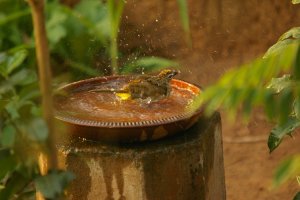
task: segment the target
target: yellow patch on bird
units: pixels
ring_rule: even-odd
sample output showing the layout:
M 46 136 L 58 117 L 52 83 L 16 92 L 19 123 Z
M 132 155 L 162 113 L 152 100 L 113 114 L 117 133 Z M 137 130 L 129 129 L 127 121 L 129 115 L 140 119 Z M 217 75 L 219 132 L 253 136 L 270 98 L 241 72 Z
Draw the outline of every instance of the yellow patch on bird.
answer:
M 130 99 L 131 96 L 130 93 L 116 93 L 117 96 L 122 100 L 126 100 Z

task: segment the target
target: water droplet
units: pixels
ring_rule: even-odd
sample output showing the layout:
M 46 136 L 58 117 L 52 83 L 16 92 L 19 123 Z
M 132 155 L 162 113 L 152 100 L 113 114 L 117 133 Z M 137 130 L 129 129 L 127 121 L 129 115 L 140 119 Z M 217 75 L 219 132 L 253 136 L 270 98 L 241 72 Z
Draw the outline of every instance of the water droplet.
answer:
M 158 22 L 158 19 L 154 20 L 157 22 Z

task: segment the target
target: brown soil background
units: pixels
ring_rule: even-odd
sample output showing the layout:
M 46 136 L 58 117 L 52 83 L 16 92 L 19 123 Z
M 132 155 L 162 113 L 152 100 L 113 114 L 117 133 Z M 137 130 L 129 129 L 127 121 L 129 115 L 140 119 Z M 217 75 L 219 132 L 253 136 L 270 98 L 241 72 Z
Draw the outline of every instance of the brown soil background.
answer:
M 278 38 L 282 33 L 295 26 L 300 25 L 300 6 L 292 5 L 289 0 L 251 0 L 247 1 L 235 0 L 188 0 L 190 12 L 190 19 L 193 48 L 188 48 L 184 40 L 184 34 L 180 24 L 178 8 L 175 0 L 128 0 L 123 17 L 120 35 L 120 48 L 123 53 L 130 56 L 143 55 L 161 56 L 177 60 L 182 64 L 181 78 L 205 86 L 213 83 L 231 67 L 237 66 L 263 54 Z M 269 154 L 266 142 L 272 124 L 268 123 L 261 111 L 256 110 L 249 123 L 244 123 L 237 119 L 232 123 L 222 111 L 224 149 L 226 187 L 228 200 L 251 200 L 256 199 L 263 200 L 268 199 L 280 200 L 291 199 L 300 188 L 295 179 L 276 189 L 271 188 L 271 181 L 276 167 L 283 158 L 300 151 L 300 139 L 299 134 L 295 134 L 294 138 L 287 138 L 274 153 Z M 245 138 L 250 141 L 241 142 Z

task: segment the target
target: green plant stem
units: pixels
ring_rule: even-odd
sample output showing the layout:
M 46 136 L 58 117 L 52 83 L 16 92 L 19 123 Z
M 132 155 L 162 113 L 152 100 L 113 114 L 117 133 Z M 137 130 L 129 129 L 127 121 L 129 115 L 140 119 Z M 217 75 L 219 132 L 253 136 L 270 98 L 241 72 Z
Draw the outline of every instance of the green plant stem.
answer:
M 118 52 L 117 41 L 117 37 L 113 38 L 111 38 L 110 48 L 111 64 L 112 70 L 112 74 L 114 74 L 114 75 L 119 73 L 118 64 L 118 60 L 117 56 Z
M 118 43 L 117 45 L 118 37 L 118 33 L 121 19 L 124 7 L 125 2 L 122 0 L 108 0 L 107 5 L 108 3 L 108 9 L 111 26 L 110 39 L 110 54 L 111 60 L 112 74 L 117 74 L 119 73 L 118 64 Z
M 27 0 L 30 6 L 32 11 L 32 17 L 34 28 L 34 32 L 36 51 L 37 60 L 39 75 L 39 83 L 42 96 L 42 100 L 43 116 L 48 126 L 49 132 L 47 143 L 47 147 L 49 151 L 46 157 L 46 163 L 39 163 L 45 165 L 48 167 L 41 166 L 42 173 L 46 173 L 48 168 L 57 168 L 58 164 L 57 163 L 57 154 L 55 146 L 55 138 L 53 122 L 53 108 L 51 84 L 51 80 L 50 59 L 47 40 L 45 27 L 44 4 L 44 0 Z

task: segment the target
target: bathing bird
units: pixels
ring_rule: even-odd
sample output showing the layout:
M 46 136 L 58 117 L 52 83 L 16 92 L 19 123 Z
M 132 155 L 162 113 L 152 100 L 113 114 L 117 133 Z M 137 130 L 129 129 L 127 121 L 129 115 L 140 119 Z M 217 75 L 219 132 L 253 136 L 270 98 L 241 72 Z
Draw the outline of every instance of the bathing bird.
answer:
M 137 76 L 128 82 L 123 88 L 114 90 L 114 89 L 109 90 L 105 89 L 94 89 L 90 91 L 95 92 L 113 92 L 123 100 L 134 99 L 132 100 L 139 99 L 147 99 L 151 101 L 157 101 L 164 98 L 169 96 L 171 91 L 171 87 L 170 82 L 173 77 L 178 74 L 178 70 L 172 69 L 164 69 L 157 75 L 141 75 Z

